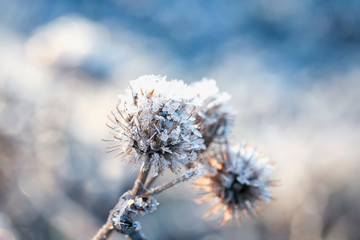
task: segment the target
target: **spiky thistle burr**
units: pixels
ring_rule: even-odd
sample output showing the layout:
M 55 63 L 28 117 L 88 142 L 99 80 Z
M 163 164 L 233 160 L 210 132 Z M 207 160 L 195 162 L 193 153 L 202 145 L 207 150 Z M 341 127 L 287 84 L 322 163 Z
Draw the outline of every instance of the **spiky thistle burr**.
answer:
M 118 151 L 118 155 L 128 161 L 136 164 L 143 163 L 143 170 L 150 170 L 150 175 L 155 176 L 167 168 L 169 168 L 176 173 L 184 166 L 197 160 L 197 153 L 205 149 L 204 141 L 201 134 L 195 117 L 197 109 L 195 98 L 188 89 L 189 87 L 181 81 L 173 80 L 167 82 L 165 77 L 151 75 L 147 75 L 130 82 L 130 86 L 123 95 L 119 95 L 119 103 L 114 113 L 110 116 L 111 124 L 108 125 L 111 129 L 113 145 L 108 148 L 108 151 Z
M 216 139 L 220 140 L 227 136 L 233 123 L 234 117 L 234 112 L 229 103 L 230 95 L 224 92 L 220 92 L 216 85 L 216 81 L 212 79 L 203 78 L 202 81 L 196 82 L 190 85 L 196 96 L 199 103 L 199 106 L 196 115 L 198 122 L 201 122 L 200 131 L 204 139 L 204 143 L 207 147 Z
M 202 177 L 197 180 L 195 187 L 201 190 L 205 191 L 205 196 L 195 201 L 199 202 L 217 200 L 217 202 L 203 217 L 207 217 L 220 209 L 224 209 L 220 223 L 225 226 L 232 218 L 240 219 L 245 214 L 253 215 L 261 203 L 269 203 L 271 199 L 270 188 L 275 182 L 269 178 L 272 167 L 268 160 L 255 148 L 248 144 L 241 143 L 231 146 L 227 143 L 223 143 L 212 147 L 207 156 L 208 172 Z

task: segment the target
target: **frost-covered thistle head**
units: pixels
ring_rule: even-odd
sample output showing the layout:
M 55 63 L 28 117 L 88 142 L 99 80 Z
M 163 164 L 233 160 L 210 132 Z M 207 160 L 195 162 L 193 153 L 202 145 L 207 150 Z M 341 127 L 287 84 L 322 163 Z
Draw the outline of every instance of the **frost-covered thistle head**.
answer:
M 174 80 L 170 81 L 166 81 L 165 77 L 150 75 L 145 75 L 136 80 L 130 82 L 130 86 L 124 95 L 119 95 L 119 103 L 116 110 L 110 118 L 112 124 L 108 126 L 112 129 L 114 145 L 109 147 L 109 151 L 118 151 L 120 156 L 124 159 L 136 164 L 141 163 L 145 163 L 145 169 L 151 168 L 151 175 L 155 176 L 160 172 L 169 167 L 174 172 L 178 172 L 180 168 L 197 160 L 197 153 L 205 148 L 204 142 L 195 118 L 196 107 L 194 101 L 187 86 L 181 81 Z
M 215 138 L 219 138 L 226 137 L 230 130 L 234 117 L 233 111 L 228 102 L 231 96 L 224 92 L 220 93 L 215 81 L 204 78 L 202 81 L 191 84 L 192 89 L 197 97 L 198 102 L 199 100 L 199 105 L 196 116 L 197 120 L 201 123 L 200 127 L 200 131 L 204 139 L 205 146 L 209 146 L 213 142 Z
M 197 202 L 208 201 L 216 199 L 219 201 L 204 215 L 207 217 L 220 209 L 224 209 L 221 224 L 225 225 L 232 217 L 239 218 L 246 213 L 252 215 L 258 207 L 260 203 L 267 203 L 271 200 L 270 188 L 274 183 L 269 177 L 271 170 L 271 165 L 265 157 L 254 148 L 247 144 L 241 144 L 230 146 L 225 143 L 223 144 L 214 146 L 208 156 L 209 170 L 205 175 L 197 180 L 196 185 L 198 189 L 204 190 L 207 195 L 197 200 Z

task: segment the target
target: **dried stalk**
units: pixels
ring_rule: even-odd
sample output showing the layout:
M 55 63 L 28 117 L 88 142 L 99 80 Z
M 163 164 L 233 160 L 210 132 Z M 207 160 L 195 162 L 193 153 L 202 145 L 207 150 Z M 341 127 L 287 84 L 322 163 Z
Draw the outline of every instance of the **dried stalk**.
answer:
M 149 166 L 147 170 L 143 170 L 145 169 L 145 165 L 143 162 L 142 168 L 141 166 L 140 172 L 134 184 L 132 191 L 134 196 L 140 195 L 141 193 L 144 189 L 145 183 L 150 170 L 150 168 Z
M 192 170 L 194 171 L 189 174 L 185 174 L 169 182 L 157 187 L 150 190 L 145 193 L 144 196 L 146 197 L 160 193 L 167 189 L 168 189 L 181 183 L 189 180 L 193 178 L 198 176 L 198 171 L 200 170 Z
M 151 186 L 155 181 L 160 174 L 160 172 L 157 176 L 153 177 L 148 177 L 145 183 L 145 187 L 147 190 L 150 186 L 151 188 Z
M 146 189 L 144 188 L 147 177 L 149 173 L 150 167 L 146 170 L 144 170 L 145 168 L 144 163 L 141 168 L 138 176 L 131 191 L 134 195 L 135 196 L 139 195 Z M 114 229 L 114 228 L 111 223 L 109 218 L 105 224 L 100 228 L 96 234 L 92 239 L 93 240 L 106 240 L 111 234 Z M 134 231 L 134 232 L 128 235 L 132 240 L 146 240 L 146 238 L 137 231 Z
M 112 232 L 114 228 L 110 222 L 109 219 L 98 231 L 94 237 L 93 236 L 92 240 L 104 240 L 108 239 L 108 238 Z

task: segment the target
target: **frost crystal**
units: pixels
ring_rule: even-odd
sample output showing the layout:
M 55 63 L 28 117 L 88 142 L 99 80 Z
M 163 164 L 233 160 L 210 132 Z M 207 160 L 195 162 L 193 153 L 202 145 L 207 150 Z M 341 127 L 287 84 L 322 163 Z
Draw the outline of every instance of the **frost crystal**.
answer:
M 201 164 L 197 164 L 195 167 L 187 170 L 183 173 L 182 172 L 182 177 L 185 179 L 195 179 L 200 177 L 204 175 L 203 166 Z
M 200 164 L 196 164 L 195 167 L 189 169 L 183 172 L 179 178 L 174 180 L 173 183 L 174 186 L 176 186 L 183 182 L 190 181 L 188 180 L 196 179 L 204 175 L 203 166 Z
M 221 208 L 225 208 L 221 222 L 224 226 L 232 217 L 240 217 L 244 213 L 253 214 L 259 203 L 263 202 L 267 203 L 271 200 L 270 187 L 275 184 L 269 177 L 273 166 L 268 163 L 267 158 L 263 157 L 256 149 L 247 144 L 243 144 L 235 145 L 231 147 L 227 144 L 215 145 L 208 157 L 208 162 L 211 169 L 201 178 L 197 179 L 197 188 L 207 191 L 208 195 L 198 200 L 198 202 L 216 199 L 220 201 L 211 209 L 207 212 L 206 216 L 210 215 Z
M 168 167 L 174 172 L 178 172 L 182 167 L 197 160 L 197 153 L 205 149 L 204 141 L 201 134 L 198 129 L 201 127 L 196 122 L 195 116 L 197 107 L 189 87 L 181 81 L 174 80 L 170 81 L 166 81 L 165 77 L 150 75 L 145 75 L 136 80 L 130 82 L 130 86 L 124 95 L 119 95 L 119 103 L 116 111 L 109 119 L 113 122 L 109 126 L 112 130 L 114 145 L 109 147 L 109 151 L 119 151 L 119 156 L 128 161 L 136 164 L 145 163 L 145 169 L 153 168 L 150 171 L 153 177 Z
M 158 203 L 154 198 L 150 197 L 144 197 L 134 196 L 130 190 L 120 197 L 119 201 L 115 207 L 111 212 L 109 217 L 111 222 L 115 229 L 125 234 L 129 234 L 133 232 L 133 231 L 137 231 L 141 228 L 141 224 L 137 221 L 133 220 L 135 216 L 140 215 L 144 215 L 152 212 L 156 210 Z
M 199 106 L 198 110 L 196 115 L 198 122 L 201 122 L 200 128 L 200 132 L 204 139 L 205 145 L 208 146 L 213 142 L 215 138 L 219 138 L 227 136 L 230 130 L 230 128 L 233 122 L 233 111 L 228 102 L 230 100 L 230 96 L 226 93 L 219 93 L 219 89 L 217 88 L 215 80 L 211 80 L 204 78 L 202 81 L 194 83 L 191 86 L 194 93 L 197 97 L 197 102 Z

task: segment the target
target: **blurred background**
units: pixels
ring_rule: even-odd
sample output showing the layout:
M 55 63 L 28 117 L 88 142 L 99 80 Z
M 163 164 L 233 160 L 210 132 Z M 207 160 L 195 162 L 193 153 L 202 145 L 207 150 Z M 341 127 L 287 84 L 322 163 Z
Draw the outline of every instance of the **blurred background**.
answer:
M 237 116 L 231 140 L 248 140 L 263 149 L 271 159 L 277 162 L 273 178 L 281 180 L 279 186 L 273 189 L 274 201 L 262 209 L 261 214 L 254 218 L 245 218 L 241 227 L 233 223 L 221 229 L 215 216 L 205 221 L 200 218 L 210 206 L 193 204 L 196 194 L 187 183 L 158 195 L 159 206 L 157 211 L 141 219 L 144 234 L 150 239 L 194 239 L 206 240 L 239 239 L 255 240 L 266 239 L 282 240 L 315 239 L 360 239 L 360 158 L 360 1 L 312 0 L 178 1 L 118 0 L 96 1 L 0 0 L 0 240 L 89 239 L 106 220 L 109 211 L 123 192 L 132 187 L 137 172 L 110 154 L 105 154 L 105 143 L 100 140 L 108 136 L 107 115 L 117 104 L 117 95 L 134 79 L 143 74 L 160 74 L 190 83 L 205 77 L 217 79 L 219 89 L 233 95 L 232 102 Z M 110 239 L 125 239 L 123 235 L 114 233 Z

